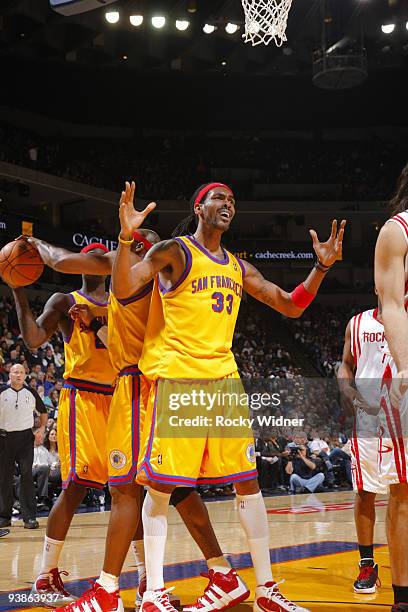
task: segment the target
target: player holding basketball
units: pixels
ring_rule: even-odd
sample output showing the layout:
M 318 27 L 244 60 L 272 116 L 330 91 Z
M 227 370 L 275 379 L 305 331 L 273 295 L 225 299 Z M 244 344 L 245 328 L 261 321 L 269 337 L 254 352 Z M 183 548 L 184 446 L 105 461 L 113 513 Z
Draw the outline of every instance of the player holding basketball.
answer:
M 390 395 L 392 406 L 386 397 L 386 406 L 389 410 L 389 429 L 392 439 L 392 454 L 393 462 L 384 476 L 390 488 L 390 496 L 387 517 L 387 536 L 390 554 L 392 578 L 395 604 L 392 608 L 393 612 L 408 612 L 408 486 L 407 482 L 408 444 L 408 397 L 406 393 L 408 386 L 408 324 L 406 308 L 406 300 L 408 273 L 408 164 L 399 177 L 396 194 L 391 201 L 392 217 L 381 230 L 376 246 L 375 261 L 375 282 L 382 306 L 382 315 L 388 344 L 398 372 L 392 383 Z
M 94 331 L 86 329 L 70 317 L 70 310 L 76 304 L 87 304 L 97 321 L 102 324 L 107 321 L 107 295 L 105 289 L 106 276 L 82 276 L 82 288 L 69 294 L 56 293 L 46 303 L 42 314 L 36 320 L 31 311 L 25 292 L 22 288 L 13 289 L 13 293 L 22 337 L 29 348 L 36 348 L 42 345 L 58 330 L 63 334 L 65 349 L 65 382 L 60 395 L 58 419 L 58 446 L 61 463 L 61 475 L 63 483 L 63 490 L 48 517 L 40 574 L 33 586 L 33 594 L 41 596 L 44 603 L 54 606 L 66 604 L 74 599 L 65 589 L 58 570 L 58 562 L 66 536 L 76 509 L 85 497 L 87 487 L 103 488 L 107 480 L 106 435 L 110 401 L 113 393 L 112 385 L 114 373 L 107 350 Z M 103 253 L 108 250 L 102 245 L 95 244 L 91 249 Z M 91 255 L 83 254 L 85 258 Z
M 84 304 L 77 304 L 70 312 L 88 328 L 95 330 L 107 346 L 116 377 L 116 383 L 109 414 L 107 441 L 107 456 L 112 507 L 106 541 L 103 571 L 93 587 L 74 603 L 75 611 L 100 609 L 112 611 L 123 609 L 118 586 L 119 578 L 141 511 L 140 496 L 141 488 L 135 481 L 139 449 L 139 440 L 147 399 L 149 383 L 141 373 L 138 364 L 144 340 L 153 283 L 149 283 L 126 300 L 118 299 L 115 294 L 115 286 L 111 288 L 108 306 L 108 327 L 93 320 L 93 311 Z M 236 575 L 223 555 L 211 525 L 206 507 L 197 492 L 188 487 L 180 487 L 173 494 L 172 501 L 207 561 L 209 569 L 213 571 L 220 567 L 226 567 Z M 96 251 L 87 254 L 71 252 L 36 239 L 29 238 L 39 251 L 44 262 L 60 272 L 73 274 L 81 272 L 107 275 L 111 273 L 114 253 L 101 254 Z M 140 261 L 159 238 L 154 231 L 141 229 L 135 235 L 131 254 L 132 262 Z M 139 605 L 146 586 L 144 566 L 143 530 L 141 522 L 132 545 L 139 573 L 139 587 L 136 601 Z M 240 595 L 247 594 L 247 588 L 240 578 Z
M 158 319 L 164 316 L 164 327 L 156 337 L 156 351 L 143 351 L 140 367 L 145 374 L 157 380 L 150 395 L 146 420 L 152 427 L 145 427 L 138 472 L 141 481 L 150 485 L 143 507 L 147 579 L 147 590 L 143 598 L 142 609 L 146 612 L 170 612 L 174 609 L 170 604 L 163 580 L 163 563 L 167 529 L 167 517 L 170 495 L 177 484 L 194 486 L 198 482 L 234 482 L 237 494 L 239 518 L 247 536 L 256 576 L 257 586 L 254 605 L 255 612 L 282 611 L 301 612 L 305 610 L 285 598 L 272 578 L 266 509 L 257 482 L 253 437 L 230 439 L 226 438 L 178 439 L 159 438 L 157 430 L 157 420 L 166 403 L 160 401 L 167 384 L 171 385 L 174 379 L 211 379 L 237 381 L 237 368 L 231 349 L 232 341 L 242 290 L 287 316 L 298 317 L 313 299 L 327 271 L 341 255 L 345 220 L 337 233 L 337 222 L 333 222 L 331 235 L 327 243 L 320 243 L 315 232 L 310 231 L 318 261 L 306 280 L 290 294 L 269 282 L 251 265 L 238 259 L 221 246 L 221 235 L 228 230 L 235 213 L 235 199 L 230 187 L 219 183 L 211 183 L 198 188 L 191 201 L 192 213 L 176 233 L 192 234 L 161 242 L 153 247 L 142 262 L 131 266 L 130 252 L 133 233 L 143 222 L 145 214 L 135 211 L 133 204 L 134 186 L 127 185 L 126 196 L 120 208 L 121 234 L 114 270 L 116 292 L 121 299 L 126 299 L 158 275 L 160 298 L 156 303 Z M 235 587 L 225 576 L 211 574 L 204 596 L 186 609 L 192 611 L 225 610 Z
M 362 594 L 375 593 L 378 582 L 378 566 L 374 560 L 374 532 L 376 516 L 375 509 L 376 494 L 386 494 L 388 490 L 386 484 L 382 482 L 379 464 L 385 466 L 387 462 L 386 454 L 391 450 L 388 439 L 383 438 L 382 418 L 385 414 L 380 410 L 382 377 L 387 367 L 394 369 L 394 364 L 385 338 L 380 301 L 377 308 L 368 310 L 353 316 L 346 328 L 342 362 L 339 368 L 337 376 L 342 397 L 349 412 L 355 414 L 355 425 L 351 442 L 353 486 L 356 492 L 354 513 L 360 556 L 360 572 L 354 584 L 354 592 Z

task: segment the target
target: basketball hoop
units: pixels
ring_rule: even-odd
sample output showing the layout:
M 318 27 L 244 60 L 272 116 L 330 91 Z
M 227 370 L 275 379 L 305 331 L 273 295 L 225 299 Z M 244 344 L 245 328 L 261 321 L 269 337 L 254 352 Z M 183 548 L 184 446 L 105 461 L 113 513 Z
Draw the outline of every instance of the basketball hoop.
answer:
M 282 46 L 283 42 L 287 40 L 286 35 L 287 19 L 293 0 L 242 0 L 242 3 L 245 15 L 245 33 L 243 36 L 245 42 L 251 42 L 253 46 L 263 43 L 267 45 L 273 40 L 278 47 Z

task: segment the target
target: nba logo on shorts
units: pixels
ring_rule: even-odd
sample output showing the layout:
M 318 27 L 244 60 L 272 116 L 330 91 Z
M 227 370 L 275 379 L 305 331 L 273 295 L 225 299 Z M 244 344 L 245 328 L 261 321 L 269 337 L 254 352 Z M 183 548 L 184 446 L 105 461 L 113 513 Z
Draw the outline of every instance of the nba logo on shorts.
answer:
M 159 454 L 158 457 L 158 465 L 162 465 L 163 460 L 162 459 L 162 454 Z

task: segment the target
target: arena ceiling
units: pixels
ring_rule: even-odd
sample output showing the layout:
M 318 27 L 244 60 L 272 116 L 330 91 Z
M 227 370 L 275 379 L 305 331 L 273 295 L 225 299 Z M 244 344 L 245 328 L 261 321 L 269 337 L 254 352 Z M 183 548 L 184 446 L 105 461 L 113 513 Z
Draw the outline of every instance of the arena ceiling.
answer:
M 16 59 L 79 63 L 92 66 L 125 66 L 133 71 L 178 73 L 224 73 L 273 76 L 278 75 L 311 75 L 313 51 L 321 45 L 322 27 L 325 22 L 328 45 L 341 41 L 346 45 L 362 42 L 367 51 L 370 69 L 405 66 L 408 53 L 408 3 L 404 0 L 294 0 L 289 20 L 288 42 L 278 50 L 274 45 L 253 47 L 242 42 L 243 14 L 240 0 L 120 0 L 108 7 L 75 16 L 65 17 L 52 11 L 47 0 L 0 0 L 0 56 Z M 155 31 L 150 22 L 152 15 L 164 15 L 168 21 L 163 29 Z M 105 20 L 105 10 L 119 10 L 121 20 L 112 26 Z M 139 28 L 133 27 L 128 20 L 130 14 L 143 14 L 144 22 Z M 175 19 L 189 19 L 190 25 L 185 32 L 178 31 L 175 26 Z M 395 31 L 389 36 L 381 32 L 381 24 L 396 23 Z M 229 21 L 241 27 L 233 36 L 225 33 L 225 26 Z M 205 23 L 214 24 L 217 29 L 209 36 L 202 29 Z

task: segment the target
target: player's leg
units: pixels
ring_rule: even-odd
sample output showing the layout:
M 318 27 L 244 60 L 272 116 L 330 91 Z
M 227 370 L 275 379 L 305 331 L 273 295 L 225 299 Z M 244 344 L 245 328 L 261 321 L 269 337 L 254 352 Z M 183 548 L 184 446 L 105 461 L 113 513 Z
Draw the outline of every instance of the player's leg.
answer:
M 356 493 L 354 507 L 354 514 L 360 557 L 360 572 L 354 584 L 354 590 L 358 593 L 375 593 L 378 579 L 378 565 L 375 564 L 374 557 L 374 531 L 376 518 L 375 505 L 376 493 L 360 490 Z
M 50 595 L 54 600 L 54 605 L 59 606 L 67 604 L 76 599 L 65 590 L 58 568 L 58 564 L 68 530 L 72 521 L 75 511 L 85 496 L 87 487 L 93 486 L 102 488 L 107 481 L 106 438 L 107 417 L 109 412 L 110 396 L 99 393 L 64 387 L 60 394 L 58 421 L 58 445 L 61 464 L 61 475 L 63 483 L 63 490 L 52 510 L 48 519 L 40 574 L 33 585 L 33 592 L 38 593 L 45 598 Z
M 408 537 L 408 484 L 395 484 L 390 486 L 390 494 L 387 515 L 387 537 L 390 555 L 392 579 L 394 594 L 394 599 L 396 604 L 406 604 L 408 610 L 408 551 L 407 547 Z M 398 610 L 404 608 L 395 608 Z
M 359 573 L 354 583 L 354 590 L 358 593 L 374 593 L 379 582 L 378 573 L 378 566 L 374 561 L 374 553 L 373 546 L 376 515 L 375 510 L 375 502 L 376 494 L 386 493 L 387 489 L 381 482 L 378 464 L 378 457 L 379 441 L 375 436 L 369 438 L 366 433 L 365 437 L 356 437 L 352 439 L 351 450 L 353 487 L 356 492 L 354 507 L 354 515 L 360 554 Z
M 118 590 L 119 586 L 119 577 L 123 567 L 132 539 L 134 536 L 136 526 L 141 519 L 141 507 L 143 492 L 143 487 L 134 483 L 123 485 L 111 486 L 110 491 L 112 498 L 112 505 L 105 546 L 105 554 L 103 568 L 98 583 L 102 585 L 108 592 L 114 592 Z

